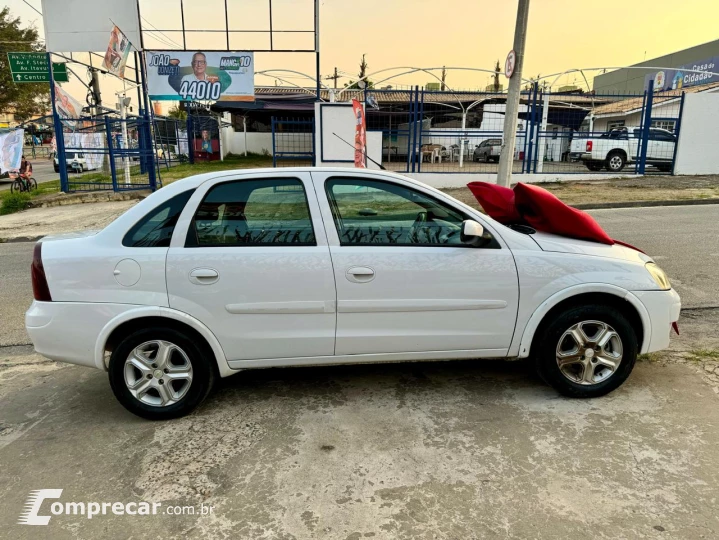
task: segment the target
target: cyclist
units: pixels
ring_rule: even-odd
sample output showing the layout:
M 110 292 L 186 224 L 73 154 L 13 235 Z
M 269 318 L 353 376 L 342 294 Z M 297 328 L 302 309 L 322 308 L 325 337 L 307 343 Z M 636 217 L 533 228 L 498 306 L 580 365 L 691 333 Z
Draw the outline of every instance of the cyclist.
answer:
M 21 163 L 19 171 L 19 177 L 23 184 L 23 191 L 29 191 L 30 187 L 30 183 L 29 183 L 32 173 L 32 164 L 22 155 L 21 159 Z

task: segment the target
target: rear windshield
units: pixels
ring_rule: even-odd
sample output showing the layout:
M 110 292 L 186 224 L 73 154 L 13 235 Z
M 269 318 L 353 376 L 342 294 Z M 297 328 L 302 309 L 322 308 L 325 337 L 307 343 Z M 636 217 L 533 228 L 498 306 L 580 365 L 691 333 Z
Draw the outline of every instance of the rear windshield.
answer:
M 169 247 L 174 229 L 181 213 L 194 191 L 188 190 L 171 198 L 149 212 L 129 230 L 123 239 L 122 246 L 131 247 Z

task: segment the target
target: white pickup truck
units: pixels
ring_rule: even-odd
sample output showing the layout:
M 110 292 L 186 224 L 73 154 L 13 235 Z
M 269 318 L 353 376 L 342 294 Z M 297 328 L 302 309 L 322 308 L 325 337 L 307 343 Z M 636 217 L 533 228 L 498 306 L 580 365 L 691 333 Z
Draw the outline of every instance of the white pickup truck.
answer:
M 575 136 L 571 143 L 570 154 L 570 161 L 582 161 L 590 171 L 598 171 L 604 168 L 611 172 L 619 172 L 629 163 L 633 163 L 637 160 L 642 134 L 641 127 L 621 127 L 609 131 L 597 137 L 584 138 Z M 650 128 L 647 149 L 646 163 L 666 172 L 671 171 L 676 141 L 676 136 L 669 131 L 657 128 Z

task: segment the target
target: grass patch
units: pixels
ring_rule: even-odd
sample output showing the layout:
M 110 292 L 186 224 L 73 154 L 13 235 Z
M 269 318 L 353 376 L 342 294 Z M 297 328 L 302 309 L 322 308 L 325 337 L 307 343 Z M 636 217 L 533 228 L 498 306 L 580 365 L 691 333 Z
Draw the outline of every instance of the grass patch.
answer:
M 7 196 L 3 197 L 0 203 L 0 215 L 5 215 L 14 213 L 23 210 L 27 208 L 32 197 L 29 193 L 21 192 L 23 193 L 9 193 Z
M 656 351 L 651 353 L 647 353 L 638 355 L 637 360 L 641 362 L 647 362 L 654 363 L 658 362 L 662 359 L 662 355 Z
M 698 361 L 715 360 L 719 360 L 719 350 L 715 349 L 697 349 L 697 350 L 688 351 L 692 356 L 691 360 Z
M 160 176 L 163 186 L 172 182 L 189 176 L 211 172 L 217 172 L 236 169 L 261 168 L 272 167 L 272 157 L 258 154 L 248 154 L 248 156 L 240 156 L 228 154 L 223 161 L 197 162 L 194 164 L 182 164 L 170 167 L 169 170 L 160 162 Z

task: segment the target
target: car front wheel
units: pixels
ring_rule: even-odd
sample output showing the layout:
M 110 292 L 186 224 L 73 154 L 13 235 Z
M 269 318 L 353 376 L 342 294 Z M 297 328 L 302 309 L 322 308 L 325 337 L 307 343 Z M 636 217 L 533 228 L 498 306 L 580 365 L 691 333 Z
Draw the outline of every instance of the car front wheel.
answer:
M 536 367 L 541 377 L 561 394 L 571 397 L 585 398 L 602 396 L 619 387 L 628 377 L 633 369 L 638 352 L 637 338 L 634 329 L 620 311 L 610 306 L 598 305 L 570 307 L 542 328 L 535 354 Z
M 152 420 L 162 420 L 176 418 L 189 414 L 204 400 L 212 388 L 215 378 L 215 371 L 211 363 L 214 359 L 208 358 L 197 344 L 174 329 L 162 327 L 151 327 L 133 332 L 121 342 L 112 353 L 109 366 L 109 378 L 113 392 L 122 405 L 135 415 Z

